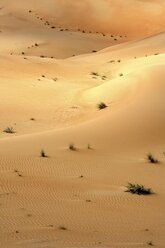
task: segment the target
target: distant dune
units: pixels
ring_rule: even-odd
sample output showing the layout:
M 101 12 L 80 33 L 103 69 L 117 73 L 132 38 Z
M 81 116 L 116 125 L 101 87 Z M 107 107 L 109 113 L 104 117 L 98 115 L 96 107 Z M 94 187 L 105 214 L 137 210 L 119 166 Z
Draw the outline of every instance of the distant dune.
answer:
M 38 12 L 42 15 L 49 18 L 49 20 L 53 21 L 63 26 L 76 29 L 79 28 L 88 30 L 118 34 L 129 35 L 136 37 L 145 35 L 149 35 L 163 31 L 164 31 L 165 15 L 164 16 L 165 8 L 165 4 L 164 0 L 123 0 L 82 0 L 84 1 L 78 0 L 75 1 L 71 0 L 46 0 L 48 1 L 40 0 L 35 0 L 35 2 L 31 0 L 27 1 L 17 0 L 17 4 L 15 7 L 15 2 L 7 0 L 1 1 L 1 5 L 7 7 L 7 6 L 22 14 L 28 8 Z

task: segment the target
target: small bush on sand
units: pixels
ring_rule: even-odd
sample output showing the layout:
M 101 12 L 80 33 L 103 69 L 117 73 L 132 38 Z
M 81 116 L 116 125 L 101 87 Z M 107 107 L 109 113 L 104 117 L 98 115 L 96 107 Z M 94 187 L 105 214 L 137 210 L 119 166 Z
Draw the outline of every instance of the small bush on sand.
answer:
M 91 150 L 92 148 L 90 144 L 88 144 L 87 147 L 87 149 Z
M 106 80 L 108 78 L 105 76 L 106 75 L 102 76 L 102 80 Z
M 67 228 L 65 226 L 61 225 L 59 227 L 60 230 L 67 230 Z
M 154 245 L 152 241 L 149 241 L 148 243 L 147 241 L 147 245 L 151 246 L 155 246 Z
M 47 157 L 47 156 L 44 150 L 42 149 L 40 152 L 40 156 L 43 157 Z
M 158 160 L 154 158 L 154 157 L 150 152 L 147 156 L 147 159 L 150 163 L 155 164 L 159 162 Z
M 69 150 L 74 151 L 76 151 L 76 147 L 75 147 L 74 143 L 70 143 L 69 146 Z
M 99 76 L 100 75 L 96 72 L 91 72 L 91 75 L 95 76 Z
M 58 79 L 57 77 L 53 78 L 51 79 L 56 82 Z
M 144 195 L 152 194 L 153 193 L 151 189 L 150 188 L 146 188 L 142 185 L 129 183 L 128 184 L 126 187 L 128 189 L 124 192 L 129 192 L 133 194 Z
M 13 133 L 14 133 L 13 127 L 7 127 L 7 128 L 3 130 L 3 132 L 12 134 Z
M 105 108 L 107 108 L 107 106 L 104 102 L 100 102 L 97 106 L 99 110 L 101 110 Z

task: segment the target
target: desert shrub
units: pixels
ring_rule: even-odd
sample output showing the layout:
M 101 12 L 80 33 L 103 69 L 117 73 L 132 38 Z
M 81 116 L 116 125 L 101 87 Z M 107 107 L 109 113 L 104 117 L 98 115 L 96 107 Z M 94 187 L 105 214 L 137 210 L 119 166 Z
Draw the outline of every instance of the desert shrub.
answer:
M 59 78 L 52 78 L 52 80 L 56 82 L 58 79 Z
M 88 144 L 87 147 L 87 149 L 91 150 L 92 148 L 90 144 Z
M 147 241 L 147 245 L 151 246 L 155 246 L 154 245 L 152 241 L 149 241 L 148 243 Z
M 8 127 L 4 129 L 3 132 L 12 134 L 13 133 L 14 133 L 13 127 Z
M 70 143 L 69 146 L 69 150 L 76 151 L 76 147 L 75 147 L 74 143 Z
M 65 226 L 61 225 L 59 227 L 60 230 L 67 230 L 67 228 Z
M 108 78 L 105 76 L 106 75 L 102 76 L 102 80 L 106 80 Z
M 44 150 L 42 149 L 40 152 L 40 156 L 43 157 L 47 157 L 47 156 Z
M 91 72 L 91 75 L 95 76 L 99 76 L 100 75 L 96 72 Z
M 152 194 L 153 193 L 151 189 L 150 188 L 146 188 L 142 185 L 138 184 L 127 183 L 129 184 L 125 187 L 128 189 L 124 192 L 129 192 L 133 194 L 144 195 Z
M 119 76 L 122 77 L 123 75 L 123 73 L 120 73 Z
M 94 53 L 98 52 L 96 50 L 92 50 L 93 54 Z
M 147 156 L 147 159 L 150 163 L 155 164 L 159 162 L 158 160 L 154 158 L 154 157 L 150 152 Z
M 104 102 L 100 102 L 97 106 L 99 110 L 101 110 L 107 107 L 107 106 Z

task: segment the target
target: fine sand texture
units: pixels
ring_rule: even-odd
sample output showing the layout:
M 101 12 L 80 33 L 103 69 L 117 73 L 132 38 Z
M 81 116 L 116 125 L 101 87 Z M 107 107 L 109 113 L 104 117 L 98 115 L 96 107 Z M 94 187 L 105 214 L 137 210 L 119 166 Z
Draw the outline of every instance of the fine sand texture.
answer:
M 16 0 L 0 0 L 0 224 L 0 248 L 146 248 L 151 246 L 161 248 L 165 248 L 165 104 L 165 0 L 140 1 L 122 0 L 71 0 Z M 151 189 L 153 194 L 141 195 L 126 192 L 128 183 L 139 184 Z

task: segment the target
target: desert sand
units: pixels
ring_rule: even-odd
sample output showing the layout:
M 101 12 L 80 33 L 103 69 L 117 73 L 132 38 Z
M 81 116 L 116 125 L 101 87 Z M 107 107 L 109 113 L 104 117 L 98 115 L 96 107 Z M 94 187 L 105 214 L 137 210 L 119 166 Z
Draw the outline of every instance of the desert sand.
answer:
M 29 1 L 21 0 L 14 1 L 0 0 L 0 169 L 0 248 L 110 248 L 148 247 L 153 246 L 161 248 L 165 247 L 165 109 L 165 0 L 140 1 L 122 0 L 86 0 L 82 1 L 44 0 Z M 154 194 L 148 195 L 139 195 L 125 192 L 128 182 L 141 184 L 153 190 Z M 150 152 L 160 163 L 149 163 L 147 156 Z M 99 110 L 97 105 L 103 101 L 107 107 Z M 12 129 L 11 134 L 3 131 L 8 127 Z M 70 144 L 74 144 L 75 150 L 69 149 Z M 41 150 L 45 152 L 46 157 L 41 157 Z

